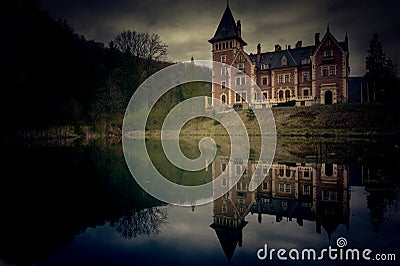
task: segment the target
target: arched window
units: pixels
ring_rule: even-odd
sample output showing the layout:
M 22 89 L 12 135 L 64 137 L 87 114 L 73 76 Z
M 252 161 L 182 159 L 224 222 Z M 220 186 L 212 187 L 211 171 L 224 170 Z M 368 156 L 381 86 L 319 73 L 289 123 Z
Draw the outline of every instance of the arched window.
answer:
M 286 169 L 286 177 L 290 177 L 290 169 Z
M 285 169 L 281 168 L 279 170 L 279 176 L 283 177 L 284 175 L 284 170 Z
M 279 99 L 283 99 L 283 91 L 281 91 L 283 90 L 279 91 L 278 95 Z
M 290 90 L 286 90 L 285 93 L 285 98 L 288 99 L 290 98 Z
M 222 102 L 226 103 L 226 95 L 222 95 L 221 100 Z

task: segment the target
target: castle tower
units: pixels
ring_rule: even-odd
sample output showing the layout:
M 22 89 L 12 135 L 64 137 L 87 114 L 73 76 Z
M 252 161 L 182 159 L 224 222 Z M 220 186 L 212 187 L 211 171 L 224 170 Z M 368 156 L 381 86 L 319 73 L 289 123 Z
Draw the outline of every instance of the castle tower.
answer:
M 242 48 L 248 44 L 242 39 L 241 24 L 239 19 L 236 23 L 228 3 L 227 1 L 227 5 L 213 38 L 208 41 L 212 44 L 212 60 L 218 62 L 228 65 L 225 67 L 214 67 L 214 76 L 219 77 L 215 79 L 212 88 L 213 97 L 218 99 L 230 105 L 234 104 L 237 97 L 227 87 L 232 88 L 233 84 L 230 83 L 235 79 L 230 78 L 229 65 L 231 65 L 240 69 L 244 72 L 245 67 L 243 63 L 245 60 L 245 54 Z

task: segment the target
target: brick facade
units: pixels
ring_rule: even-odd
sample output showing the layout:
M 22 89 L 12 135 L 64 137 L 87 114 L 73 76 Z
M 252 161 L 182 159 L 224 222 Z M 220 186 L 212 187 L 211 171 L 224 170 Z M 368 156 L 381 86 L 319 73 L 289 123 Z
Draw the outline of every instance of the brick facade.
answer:
M 347 34 L 343 42 L 338 42 L 330 31 L 329 26 L 321 41 L 317 32 L 315 36 L 315 41 L 313 45 L 303 47 L 302 41 L 298 41 L 293 48 L 289 45 L 283 50 L 280 45 L 275 45 L 274 51 L 261 53 L 261 44 L 257 44 L 257 54 L 247 54 L 244 49 L 247 44 L 241 37 L 241 21 L 235 22 L 229 6 L 227 6 L 216 32 L 213 38 L 208 41 L 212 44 L 212 53 L 214 61 L 223 63 L 241 70 L 253 80 L 260 88 L 264 97 L 252 91 L 244 92 L 249 104 L 256 108 L 264 106 L 268 103 L 274 105 L 290 101 L 299 106 L 318 104 L 333 104 L 347 102 L 348 96 L 349 56 Z M 220 84 L 214 82 L 212 88 L 213 97 L 222 100 L 231 106 L 241 103 L 235 93 L 228 89 L 238 85 L 237 80 L 238 76 L 234 73 L 221 73 L 219 69 L 214 69 L 214 75 L 225 75 L 224 89 Z

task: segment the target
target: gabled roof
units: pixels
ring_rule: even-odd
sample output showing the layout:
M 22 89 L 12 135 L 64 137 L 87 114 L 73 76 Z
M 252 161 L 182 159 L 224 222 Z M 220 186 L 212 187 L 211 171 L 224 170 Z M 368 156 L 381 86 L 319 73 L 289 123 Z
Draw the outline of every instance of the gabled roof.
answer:
M 314 51 L 315 46 L 310 46 L 302 47 L 291 49 L 262 53 L 261 54 L 260 64 L 269 65 L 269 69 L 274 69 L 288 67 L 296 66 L 300 66 L 302 59 L 310 58 Z M 253 63 L 256 63 L 257 54 L 250 54 L 250 58 Z M 288 65 L 282 65 L 282 58 L 285 57 Z M 259 65 L 256 66 L 259 67 Z
M 227 5 L 227 6 L 222 17 L 217 29 L 213 38 L 208 41 L 212 43 L 219 41 L 230 39 L 237 39 L 243 43 L 243 45 L 247 45 L 247 44 L 238 34 L 238 30 L 234 19 L 231 11 L 229 7 L 229 5 Z

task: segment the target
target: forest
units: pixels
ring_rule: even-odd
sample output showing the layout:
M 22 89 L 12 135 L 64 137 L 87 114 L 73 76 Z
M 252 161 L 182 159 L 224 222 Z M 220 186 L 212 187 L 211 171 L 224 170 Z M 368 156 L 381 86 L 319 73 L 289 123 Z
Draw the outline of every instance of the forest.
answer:
M 63 19 L 55 19 L 34 0 L 6 0 L 1 3 L 1 23 L 4 27 L 1 45 L 2 55 L 2 99 L 1 110 L 3 125 L 3 133 L 9 134 L 20 130 L 39 129 L 67 125 L 86 125 L 99 128 L 104 124 L 116 123 L 121 124 L 125 107 L 136 88 L 149 76 L 158 70 L 170 64 L 167 57 L 167 45 L 161 40 L 159 35 L 128 30 L 121 31 L 108 45 L 92 40 L 88 40 L 82 35 L 75 33 L 71 26 Z

